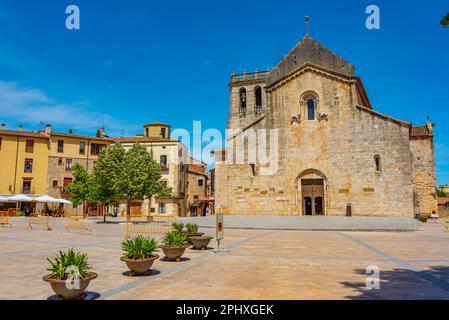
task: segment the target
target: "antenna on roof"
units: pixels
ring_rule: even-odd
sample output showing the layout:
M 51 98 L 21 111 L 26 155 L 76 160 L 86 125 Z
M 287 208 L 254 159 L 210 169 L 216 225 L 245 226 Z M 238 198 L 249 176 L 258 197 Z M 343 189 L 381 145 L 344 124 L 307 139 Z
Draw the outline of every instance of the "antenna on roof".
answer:
M 306 32 L 306 36 L 310 35 L 309 34 L 309 16 L 305 16 L 305 22 Z

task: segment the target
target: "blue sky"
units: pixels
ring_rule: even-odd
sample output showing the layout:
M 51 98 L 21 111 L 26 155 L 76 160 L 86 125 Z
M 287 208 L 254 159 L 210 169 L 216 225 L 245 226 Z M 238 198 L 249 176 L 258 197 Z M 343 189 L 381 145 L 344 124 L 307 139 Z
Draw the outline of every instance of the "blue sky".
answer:
M 97 128 L 104 125 L 111 135 L 133 135 L 141 132 L 142 123 L 157 121 L 169 122 L 173 127 L 191 129 L 193 120 L 202 121 L 203 128 L 225 129 L 228 115 L 228 81 L 231 73 L 273 67 L 304 36 L 304 15 L 310 15 L 310 35 L 356 66 L 356 74 L 362 78 L 373 106 L 376 110 L 418 125 L 424 123 L 428 114 L 436 124 L 436 149 L 438 183 L 449 183 L 449 127 L 447 119 L 449 100 L 449 30 L 441 27 L 438 22 L 449 10 L 449 4 L 438 0 L 420 1 L 284 1 L 280 0 L 172 1 L 109 1 L 103 0 L 33 1 L 2 0 L 0 7 L 0 121 L 13 128 L 22 122 L 26 129 L 40 129 L 40 123 L 52 123 L 56 130 L 65 131 L 71 128 L 76 132 L 94 134 Z M 65 28 L 65 8 L 71 4 L 77 4 L 81 11 L 81 30 L 71 32 Z M 379 5 L 381 12 L 381 30 L 366 30 L 365 25 L 365 8 L 371 4 Z

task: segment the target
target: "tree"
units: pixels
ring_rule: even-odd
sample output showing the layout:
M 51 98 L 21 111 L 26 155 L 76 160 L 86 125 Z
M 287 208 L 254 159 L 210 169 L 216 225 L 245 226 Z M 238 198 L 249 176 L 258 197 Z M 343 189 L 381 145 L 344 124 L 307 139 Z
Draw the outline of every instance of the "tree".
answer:
M 440 24 L 444 27 L 449 27 L 449 13 L 447 13 L 445 17 L 440 21 Z
M 93 172 L 92 179 L 92 187 L 90 193 L 90 197 L 92 201 L 102 204 L 108 207 L 121 200 L 121 194 L 118 188 L 118 182 L 120 181 L 123 162 L 126 151 L 120 144 L 115 144 L 107 148 L 102 150 L 98 158 L 98 160 Z M 104 215 L 104 222 L 106 219 L 106 212 Z
M 123 163 L 121 169 L 120 179 L 116 181 L 117 184 L 115 190 L 119 190 L 122 199 L 126 199 L 127 205 L 127 215 L 130 216 L 131 203 L 132 199 L 143 200 L 154 196 L 167 197 L 171 195 L 172 190 L 164 185 L 160 180 L 161 176 L 160 170 L 160 166 L 157 162 L 153 160 L 147 149 L 142 145 L 136 142 L 132 148 L 127 151 L 123 159 Z
M 84 167 L 80 163 L 75 163 L 72 168 L 73 172 L 74 180 L 67 187 L 67 189 L 71 194 L 70 198 L 72 203 L 75 205 L 83 204 L 83 214 L 85 211 L 85 204 L 89 199 L 91 186 L 91 177 Z
M 132 200 L 143 200 L 154 196 L 169 197 L 171 194 L 171 189 L 166 187 L 160 180 L 161 177 L 159 164 L 153 160 L 147 150 L 143 145 L 136 143 L 132 148 L 126 151 L 121 144 L 114 144 L 101 152 L 93 173 L 93 186 L 91 194 L 93 199 L 101 203 L 110 205 L 119 201 L 126 201 L 127 205 L 127 215 L 130 215 L 131 204 Z
M 437 188 L 437 196 L 443 198 L 448 197 L 448 196 L 445 192 L 440 189 Z

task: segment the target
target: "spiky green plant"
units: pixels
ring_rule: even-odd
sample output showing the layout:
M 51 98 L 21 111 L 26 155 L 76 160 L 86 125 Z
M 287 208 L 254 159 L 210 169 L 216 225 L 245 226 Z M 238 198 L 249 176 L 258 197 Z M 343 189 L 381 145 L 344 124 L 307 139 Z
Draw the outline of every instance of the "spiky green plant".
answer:
M 172 231 L 174 232 L 169 232 L 164 235 L 163 239 L 163 243 L 165 247 L 175 248 L 182 247 L 186 245 L 187 238 L 185 234 L 180 233 L 176 231 Z
M 182 223 L 178 223 L 174 222 L 173 221 L 172 226 L 177 232 L 182 232 L 183 228 L 184 228 L 184 224 Z
M 88 277 L 91 270 L 91 266 L 88 262 L 88 258 L 86 253 L 80 252 L 76 252 L 72 249 L 68 249 L 68 252 L 59 251 L 59 254 L 51 259 L 46 258 L 50 265 L 49 271 L 51 271 L 51 276 L 53 279 L 64 280 L 68 279 L 69 277 L 74 278 L 84 279 Z
M 195 224 L 187 223 L 186 226 L 188 233 L 191 234 L 197 233 L 199 228 L 197 224 Z
M 126 240 L 122 242 L 122 249 L 126 258 L 132 260 L 140 260 L 147 259 L 153 257 L 158 248 L 158 242 L 153 238 L 148 238 L 140 235 L 136 237 Z

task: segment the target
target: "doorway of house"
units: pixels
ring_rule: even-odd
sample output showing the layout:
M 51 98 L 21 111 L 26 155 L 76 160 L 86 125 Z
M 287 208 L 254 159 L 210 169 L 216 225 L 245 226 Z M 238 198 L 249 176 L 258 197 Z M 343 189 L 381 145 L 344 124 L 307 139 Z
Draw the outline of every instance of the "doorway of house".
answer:
M 325 215 L 324 196 L 324 179 L 302 179 L 301 184 L 303 204 L 303 215 L 311 216 L 316 215 Z

